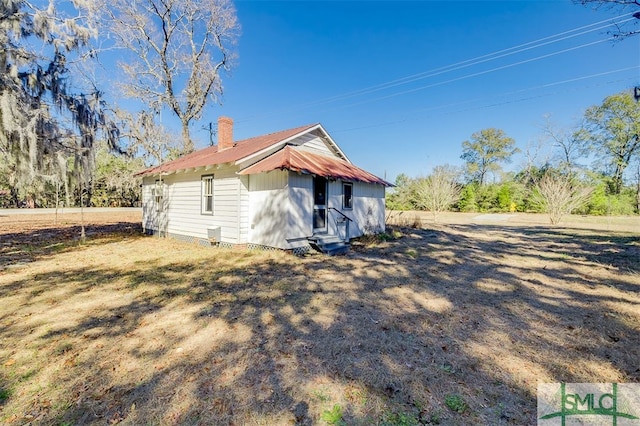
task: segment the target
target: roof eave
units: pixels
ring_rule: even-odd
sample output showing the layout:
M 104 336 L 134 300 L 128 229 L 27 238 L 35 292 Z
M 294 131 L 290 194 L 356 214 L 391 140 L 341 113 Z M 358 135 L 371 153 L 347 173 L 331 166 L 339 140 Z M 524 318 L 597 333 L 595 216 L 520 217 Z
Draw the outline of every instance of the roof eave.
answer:
M 207 171 L 220 169 L 219 168 L 224 165 L 231 165 L 231 163 L 223 163 L 213 164 L 191 167 L 165 171 L 161 170 L 155 171 L 144 171 L 134 174 L 134 177 L 143 177 L 141 178 L 152 176 L 166 176 L 174 174 L 187 173 L 192 172 L 196 172 L 199 170 Z

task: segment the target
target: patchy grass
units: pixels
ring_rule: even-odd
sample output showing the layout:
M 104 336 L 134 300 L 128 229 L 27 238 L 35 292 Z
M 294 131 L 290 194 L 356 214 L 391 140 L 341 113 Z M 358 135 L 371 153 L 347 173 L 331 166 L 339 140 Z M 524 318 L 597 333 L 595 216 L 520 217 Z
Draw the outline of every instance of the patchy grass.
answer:
M 536 387 L 539 382 L 640 382 L 640 233 L 525 225 L 463 223 L 426 225 L 430 228 L 389 228 L 385 237 L 361 239 L 348 256 L 332 258 L 320 255 L 299 258 L 283 253 L 215 249 L 139 235 L 139 224 L 112 216 L 92 222 L 88 244 L 77 245 L 71 223 L 59 232 L 49 223 L 6 226 L 0 232 L 0 420 L 4 424 L 331 424 L 536 424 Z
M 445 405 L 450 409 L 455 412 L 460 413 L 464 413 L 468 408 L 466 403 L 463 397 L 457 394 L 451 394 L 445 396 L 444 401 L 445 399 Z
M 334 425 L 338 426 L 347 424 L 343 420 L 343 410 L 341 406 L 335 403 L 331 410 L 325 410 L 321 415 L 321 419 L 325 421 L 328 425 Z

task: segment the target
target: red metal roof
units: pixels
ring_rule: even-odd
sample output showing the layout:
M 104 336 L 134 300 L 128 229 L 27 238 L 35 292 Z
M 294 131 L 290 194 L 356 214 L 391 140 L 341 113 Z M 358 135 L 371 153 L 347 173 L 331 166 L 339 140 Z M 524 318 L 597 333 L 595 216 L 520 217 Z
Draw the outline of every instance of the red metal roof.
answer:
M 288 139 L 298 134 L 317 126 L 317 124 L 313 124 L 296 128 L 247 139 L 235 143 L 234 147 L 219 152 L 217 145 L 190 153 L 175 160 L 158 165 L 136 173 L 137 176 L 144 176 L 165 173 L 194 168 L 234 162 L 249 156 L 278 143 Z
M 348 162 L 336 157 L 330 157 L 313 153 L 300 149 L 296 149 L 288 145 L 284 149 L 280 150 L 268 157 L 238 172 L 244 175 L 261 173 L 276 170 L 289 170 L 306 174 L 313 174 L 329 178 L 357 181 L 378 184 L 386 186 L 393 186 L 392 184 Z

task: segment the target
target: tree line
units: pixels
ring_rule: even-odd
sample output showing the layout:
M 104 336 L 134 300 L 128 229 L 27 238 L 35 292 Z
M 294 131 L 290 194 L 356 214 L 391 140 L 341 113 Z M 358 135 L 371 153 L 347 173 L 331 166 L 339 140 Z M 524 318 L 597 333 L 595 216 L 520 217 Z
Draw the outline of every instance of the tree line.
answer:
M 133 177 L 134 172 L 194 150 L 190 132 L 193 123 L 201 118 L 206 104 L 219 101 L 223 91 L 222 77 L 234 64 L 240 28 L 232 0 L 60 0 L 0 0 L 0 207 L 30 207 L 136 205 L 140 201 L 139 180 Z M 581 187 L 590 188 L 588 200 L 571 209 L 596 214 L 637 212 L 640 174 L 637 164 L 638 130 L 637 104 L 628 93 L 611 96 L 602 104 L 589 110 L 581 127 L 563 133 L 549 125 L 546 132 L 559 157 L 539 162 L 534 149 L 526 150 L 527 164 L 516 173 L 501 173 L 501 168 L 516 152 L 513 141 L 497 129 L 484 129 L 463 143 L 464 171 L 443 165 L 427 178 L 399 176 L 396 189 L 387 200 L 390 208 L 453 209 L 462 211 L 523 210 L 550 209 L 542 196 L 544 184 L 565 184 L 572 194 L 570 205 L 583 197 Z M 179 136 L 161 126 L 161 114 L 175 116 L 182 126 Z M 120 59 L 115 70 L 104 70 L 103 59 L 116 53 Z M 637 35 L 637 21 L 619 30 L 618 37 Z M 600 0 L 578 0 L 581 4 L 599 6 L 608 2 Z M 597 147 L 597 156 L 588 167 L 579 162 L 592 159 L 588 152 Z M 624 7 L 637 7 L 637 0 L 616 0 Z M 129 99 L 128 109 L 122 109 L 114 99 Z M 448 188 L 450 194 L 436 194 L 433 188 Z M 103 76 L 117 74 L 117 83 Z
M 474 133 L 469 140 L 462 142 L 463 167 L 444 165 L 436 166 L 429 176 L 410 177 L 401 173 L 396 179 L 396 186 L 387 196 L 387 208 L 395 210 L 429 210 L 437 220 L 437 214 L 443 211 L 482 212 L 547 212 L 553 223 L 557 223 L 564 214 L 577 213 L 597 215 L 640 214 L 640 95 L 637 88 L 609 96 L 600 104 L 587 109 L 581 122 L 572 129 L 559 129 L 547 116 L 542 127 L 543 140 L 529 145 L 522 154 L 525 160 L 515 171 L 504 172 L 504 168 L 520 150 L 516 146 L 516 142 L 499 129 L 487 128 Z

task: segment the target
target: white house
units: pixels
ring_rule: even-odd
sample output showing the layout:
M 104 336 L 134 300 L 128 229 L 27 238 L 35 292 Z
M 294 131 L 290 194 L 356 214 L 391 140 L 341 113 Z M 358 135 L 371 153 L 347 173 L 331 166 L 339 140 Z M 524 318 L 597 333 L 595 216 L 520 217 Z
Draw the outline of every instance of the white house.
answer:
M 302 252 L 308 250 L 310 242 L 321 246 L 340 247 L 340 242 L 369 233 L 383 232 L 385 225 L 385 189 L 390 183 L 353 165 L 344 153 L 319 123 L 233 142 L 233 120 L 222 116 L 218 122 L 218 144 L 192 153 L 138 173 L 142 177 L 143 225 L 145 232 L 194 241 L 227 245 L 245 245 L 251 247 L 272 247 Z

